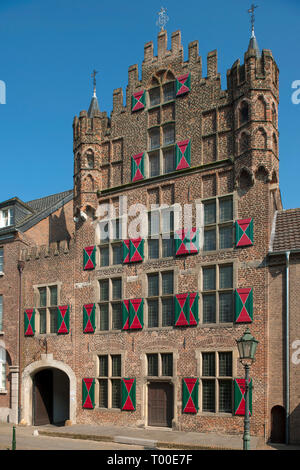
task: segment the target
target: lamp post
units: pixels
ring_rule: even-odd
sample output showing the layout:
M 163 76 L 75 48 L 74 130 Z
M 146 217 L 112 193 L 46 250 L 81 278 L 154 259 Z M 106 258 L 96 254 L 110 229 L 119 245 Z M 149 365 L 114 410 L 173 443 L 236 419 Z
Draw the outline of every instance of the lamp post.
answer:
M 240 361 L 243 365 L 245 369 L 245 410 L 244 425 L 243 446 L 243 450 L 250 450 L 250 429 L 249 406 L 249 379 L 250 365 L 254 362 L 255 354 L 258 342 L 251 334 L 249 328 L 247 328 L 243 336 L 237 342 L 238 352 L 239 350 Z

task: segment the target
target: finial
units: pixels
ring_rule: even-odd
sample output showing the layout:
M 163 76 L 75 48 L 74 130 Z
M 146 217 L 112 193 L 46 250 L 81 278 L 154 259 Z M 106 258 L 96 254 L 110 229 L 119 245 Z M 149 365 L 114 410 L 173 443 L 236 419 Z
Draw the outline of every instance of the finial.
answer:
M 164 30 L 166 25 L 169 20 L 169 19 L 167 15 L 167 9 L 163 7 L 161 7 L 161 9 L 158 13 L 158 21 L 157 19 L 156 25 L 161 27 L 161 31 L 163 31 Z
M 254 13 L 256 8 L 258 8 L 258 5 L 256 5 L 252 4 L 250 9 L 248 9 L 248 13 L 252 14 L 251 15 L 251 36 L 252 38 L 255 37 L 254 31 L 255 17 L 255 13 Z
M 95 69 L 91 75 L 92 79 L 93 77 L 93 96 L 96 97 L 96 74 L 98 73 Z

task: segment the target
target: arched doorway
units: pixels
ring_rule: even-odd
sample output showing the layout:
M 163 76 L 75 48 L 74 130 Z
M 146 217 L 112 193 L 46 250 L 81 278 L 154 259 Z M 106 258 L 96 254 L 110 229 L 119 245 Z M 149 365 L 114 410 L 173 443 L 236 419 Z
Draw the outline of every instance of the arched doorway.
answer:
M 55 425 L 64 424 L 65 420 L 69 420 L 69 401 L 70 385 L 68 376 L 62 370 L 51 368 L 47 368 L 39 371 L 33 377 L 33 425 L 57 424 Z
M 271 410 L 271 430 L 270 441 L 273 443 L 285 443 L 285 411 L 284 407 L 277 405 L 278 406 L 274 406 Z
M 21 422 L 24 424 L 33 425 L 35 421 L 35 395 L 37 391 L 38 381 L 41 385 L 41 399 L 49 399 L 45 406 L 48 416 L 48 421 L 55 423 L 63 422 L 65 419 L 69 419 L 72 424 L 76 424 L 76 377 L 72 369 L 65 363 L 53 359 L 53 354 L 41 354 L 41 360 L 31 363 L 25 368 L 22 374 L 21 414 Z M 53 384 L 48 391 L 43 390 L 46 383 Z M 44 376 L 37 374 L 43 371 L 51 371 L 49 372 L 44 372 Z

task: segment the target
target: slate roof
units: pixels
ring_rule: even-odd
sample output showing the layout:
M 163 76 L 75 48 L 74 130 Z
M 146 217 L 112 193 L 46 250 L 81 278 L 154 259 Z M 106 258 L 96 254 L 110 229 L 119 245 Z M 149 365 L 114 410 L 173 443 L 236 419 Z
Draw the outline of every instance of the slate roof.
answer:
M 300 208 L 294 208 L 296 209 L 291 209 L 279 211 L 275 214 L 274 226 L 272 236 L 270 247 L 270 252 L 280 252 L 298 249 L 300 249 Z
M 73 190 L 70 190 L 30 201 L 25 203 L 17 198 L 16 197 L 6 201 L 0 205 L 5 206 L 15 207 L 15 224 L 11 226 L 0 228 L 0 236 L 3 237 L 12 232 L 18 231 L 25 232 L 40 221 L 63 206 L 73 198 Z

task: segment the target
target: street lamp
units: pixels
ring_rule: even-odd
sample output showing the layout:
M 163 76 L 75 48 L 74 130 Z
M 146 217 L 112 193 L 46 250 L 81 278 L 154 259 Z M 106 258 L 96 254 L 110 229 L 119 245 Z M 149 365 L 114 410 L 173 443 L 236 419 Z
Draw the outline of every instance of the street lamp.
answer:
M 251 334 L 249 328 L 247 328 L 243 336 L 237 342 L 238 352 L 239 350 L 240 362 L 244 365 L 245 371 L 245 410 L 244 425 L 243 446 L 243 450 L 250 450 L 250 429 L 249 406 L 249 377 L 250 365 L 254 362 L 255 354 L 258 342 Z

